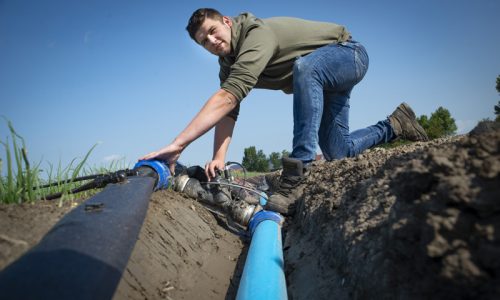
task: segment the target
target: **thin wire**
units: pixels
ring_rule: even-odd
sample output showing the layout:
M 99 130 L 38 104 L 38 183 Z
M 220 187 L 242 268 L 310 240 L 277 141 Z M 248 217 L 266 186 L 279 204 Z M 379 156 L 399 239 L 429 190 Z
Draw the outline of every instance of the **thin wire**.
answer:
M 227 167 L 231 165 L 237 165 L 241 167 L 244 173 L 243 181 L 242 185 L 245 186 L 246 186 L 247 181 L 247 175 L 246 168 L 241 164 L 237 162 L 233 162 L 229 161 L 226 163 L 226 167 L 229 172 L 231 172 L 232 171 L 228 168 Z M 242 191 L 242 189 L 240 189 L 237 194 L 236 197 L 237 199 L 240 198 L 240 195 Z
M 237 162 L 233 162 L 229 161 L 226 163 L 226 167 L 235 164 L 233 165 L 237 165 L 241 167 L 244 173 L 243 184 L 247 183 L 246 182 L 247 177 L 247 173 L 245 167 L 241 164 Z

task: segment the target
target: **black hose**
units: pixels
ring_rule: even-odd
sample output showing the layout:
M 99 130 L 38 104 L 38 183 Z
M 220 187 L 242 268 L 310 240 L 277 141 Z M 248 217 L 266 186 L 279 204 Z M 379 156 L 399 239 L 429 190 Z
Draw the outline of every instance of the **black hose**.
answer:
M 112 173 L 106 174 L 93 175 L 82 177 L 77 178 L 73 180 L 62 181 L 57 183 L 52 183 L 52 185 L 57 185 L 61 183 L 70 183 L 75 181 L 79 181 L 88 179 L 88 177 L 93 178 L 93 181 L 82 185 L 69 191 L 70 194 L 81 192 L 92 189 L 103 188 L 108 184 L 113 183 L 123 182 L 129 176 L 137 175 L 138 171 L 126 169 L 127 170 L 120 170 Z M 56 199 L 61 197 L 63 193 L 59 192 L 44 197 L 45 200 L 51 200 Z
M 98 177 L 104 176 L 107 174 L 96 174 L 94 175 L 90 175 L 86 176 L 78 177 L 74 179 L 70 179 L 61 181 L 54 182 L 40 186 L 36 186 L 32 188 L 35 190 L 38 189 L 42 189 L 50 187 L 57 186 L 70 183 L 77 182 L 81 181 L 94 179 Z
M 111 299 L 121 278 L 136 241 L 147 211 L 149 200 L 157 179 L 149 176 L 133 176 L 123 183 L 109 185 L 100 193 L 89 199 L 63 217 L 35 247 L 0 273 L 0 293 L 2 299 Z

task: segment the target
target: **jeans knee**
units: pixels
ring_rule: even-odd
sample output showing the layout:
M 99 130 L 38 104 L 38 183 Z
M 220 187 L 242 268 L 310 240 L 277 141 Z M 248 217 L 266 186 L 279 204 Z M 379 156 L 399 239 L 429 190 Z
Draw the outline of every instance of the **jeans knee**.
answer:
M 335 143 L 329 143 L 329 141 L 320 141 L 319 146 L 323 153 L 323 155 L 327 161 L 337 160 L 345 158 L 352 157 L 356 156 L 355 146 L 351 143 L 343 143 L 339 142 Z

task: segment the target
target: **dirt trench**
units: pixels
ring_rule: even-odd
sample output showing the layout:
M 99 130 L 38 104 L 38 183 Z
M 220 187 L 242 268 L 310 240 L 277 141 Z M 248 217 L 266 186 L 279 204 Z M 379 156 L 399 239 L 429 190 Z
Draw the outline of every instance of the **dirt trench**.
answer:
M 244 243 L 245 237 L 240 236 L 235 232 L 231 232 L 222 218 L 218 218 L 195 201 L 173 191 L 161 191 L 153 194 L 150 202 L 146 219 L 124 274 L 113 299 L 234 299 L 236 294 L 245 256 Z

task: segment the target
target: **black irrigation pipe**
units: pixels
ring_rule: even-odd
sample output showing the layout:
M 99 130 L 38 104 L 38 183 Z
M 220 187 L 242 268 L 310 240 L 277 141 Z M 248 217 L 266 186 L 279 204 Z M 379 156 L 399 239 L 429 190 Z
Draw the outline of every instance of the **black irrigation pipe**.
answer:
M 19 259 L 4 269 L 0 274 L 0 297 L 6 299 L 111 299 L 121 278 L 136 241 L 146 214 L 150 196 L 157 183 L 166 174 L 158 174 L 156 168 L 142 166 L 137 168 L 137 176 L 131 176 L 122 182 L 107 185 L 103 191 L 84 202 L 62 218 L 37 245 Z

